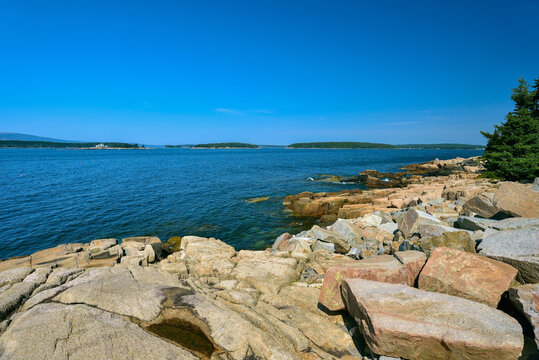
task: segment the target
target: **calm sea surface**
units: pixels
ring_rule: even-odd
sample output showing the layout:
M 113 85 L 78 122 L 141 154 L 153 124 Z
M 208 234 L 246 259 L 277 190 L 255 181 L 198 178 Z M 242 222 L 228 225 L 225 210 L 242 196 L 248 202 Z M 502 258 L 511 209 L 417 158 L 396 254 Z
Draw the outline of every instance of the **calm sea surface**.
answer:
M 354 175 L 365 169 L 375 169 L 381 171 L 398 171 L 402 165 L 431 160 L 435 158 L 446 159 L 458 156 L 466 157 L 480 155 L 483 151 L 469 150 L 315 150 L 289 149 L 221 150 L 162 149 L 146 150 L 110 150 L 0 149 L 0 258 L 27 254 L 62 243 L 90 241 L 99 238 L 121 238 L 130 236 L 155 235 L 165 240 L 174 235 L 196 235 L 219 238 L 238 249 L 260 249 L 271 243 L 283 231 L 297 232 L 312 224 L 312 220 L 297 218 L 284 211 L 281 204 L 284 196 L 304 191 L 336 191 L 359 186 L 313 182 L 309 178 L 321 174 Z M 246 199 L 259 196 L 270 196 L 270 200 L 260 203 L 247 203 Z

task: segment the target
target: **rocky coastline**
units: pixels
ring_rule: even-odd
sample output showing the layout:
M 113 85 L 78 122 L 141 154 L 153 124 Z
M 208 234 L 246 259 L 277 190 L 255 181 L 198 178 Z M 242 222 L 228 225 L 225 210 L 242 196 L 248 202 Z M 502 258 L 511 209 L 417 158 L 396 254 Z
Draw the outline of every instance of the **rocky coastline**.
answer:
M 221 240 L 194 236 L 173 237 L 166 242 L 151 236 L 116 239 L 98 239 L 88 243 L 66 244 L 0 262 L 0 359 L 290 359 L 305 360 L 328 359 L 536 359 L 539 337 L 539 182 L 524 184 L 481 178 L 482 166 L 478 158 L 427 162 L 410 166 L 401 174 L 382 174 L 372 171 L 361 173 L 356 180 L 372 189 L 324 193 L 304 193 L 288 196 L 282 204 L 296 214 L 321 218 L 320 224 L 298 234 L 282 233 L 266 251 L 236 250 Z

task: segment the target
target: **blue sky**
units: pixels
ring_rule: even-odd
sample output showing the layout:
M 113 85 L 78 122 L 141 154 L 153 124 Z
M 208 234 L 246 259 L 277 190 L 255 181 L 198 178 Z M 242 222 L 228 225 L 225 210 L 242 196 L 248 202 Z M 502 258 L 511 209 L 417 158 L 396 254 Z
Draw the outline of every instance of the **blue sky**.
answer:
M 123 141 L 151 144 L 172 144 L 226 141 L 242 141 L 263 144 L 286 144 L 299 141 L 362 141 L 396 143 L 432 143 L 439 142 L 484 143 L 480 130 L 491 130 L 512 107 L 509 97 L 520 76 L 530 80 L 539 76 L 539 2 L 534 0 L 504 1 L 316 1 L 52 1 L 0 1 L 0 130 L 76 140 Z

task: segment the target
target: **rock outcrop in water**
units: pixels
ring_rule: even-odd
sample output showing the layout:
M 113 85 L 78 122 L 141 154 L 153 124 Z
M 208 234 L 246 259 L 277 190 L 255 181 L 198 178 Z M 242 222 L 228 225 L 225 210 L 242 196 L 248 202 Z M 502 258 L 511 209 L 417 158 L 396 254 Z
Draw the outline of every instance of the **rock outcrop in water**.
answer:
M 371 190 L 360 193 L 375 200 L 382 191 L 388 199 L 402 201 L 402 205 L 348 219 L 338 219 L 329 227 L 318 226 L 294 235 L 282 234 L 267 251 L 237 251 L 221 240 L 194 236 L 175 237 L 169 245 L 154 237 L 95 240 L 88 244 L 68 244 L 0 262 L 0 359 L 298 359 L 384 359 L 388 357 L 408 359 L 532 359 L 537 350 L 539 255 L 539 218 L 514 216 L 535 214 L 539 194 L 528 185 L 499 183 L 476 179 L 464 172 L 444 177 L 428 178 L 402 189 Z M 516 196 L 511 204 L 506 192 L 521 191 L 527 194 L 525 202 Z M 418 194 L 418 198 L 399 198 L 402 192 Z M 360 196 L 349 194 L 340 198 Z
M 307 216 L 319 217 L 324 222 L 332 222 L 337 218 L 354 219 L 377 211 L 391 212 L 440 199 L 449 200 L 456 200 L 460 198 L 470 199 L 477 195 L 484 193 L 491 193 L 499 186 L 497 182 L 477 177 L 482 168 L 478 158 L 462 159 L 457 159 L 441 161 L 437 160 L 421 164 L 417 164 L 408 166 L 408 172 L 394 174 L 394 178 L 387 178 L 391 174 L 383 174 L 388 181 L 382 181 L 386 186 L 382 189 L 360 190 L 348 190 L 331 193 L 317 193 L 305 192 L 295 195 L 287 196 L 282 204 L 294 213 L 292 214 Z M 453 204 L 446 203 L 436 208 L 442 219 L 460 215 L 458 210 Z M 394 187 L 386 188 L 393 183 Z M 477 166 L 465 165 L 469 163 Z

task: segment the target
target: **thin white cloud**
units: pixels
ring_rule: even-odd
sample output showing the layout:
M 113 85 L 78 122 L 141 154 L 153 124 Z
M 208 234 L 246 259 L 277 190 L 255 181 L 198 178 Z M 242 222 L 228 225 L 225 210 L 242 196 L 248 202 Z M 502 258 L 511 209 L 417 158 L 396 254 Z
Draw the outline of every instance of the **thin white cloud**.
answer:
M 413 125 L 421 123 L 418 121 L 395 121 L 397 122 L 392 122 L 382 123 L 382 125 Z
M 229 108 L 216 108 L 215 111 L 216 112 L 229 115 L 237 116 L 258 115 L 272 115 L 276 113 L 272 110 L 264 109 L 242 110 Z
M 225 108 L 216 108 L 215 111 L 221 113 L 231 115 L 240 116 L 245 114 L 241 111 L 235 109 Z

